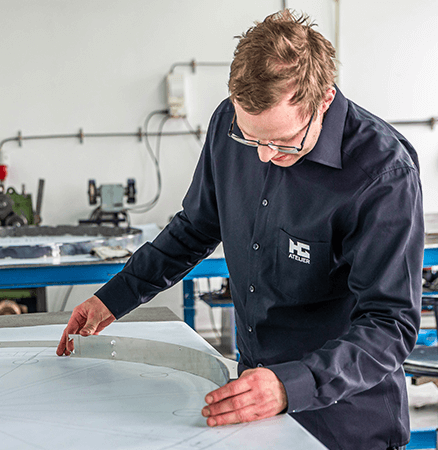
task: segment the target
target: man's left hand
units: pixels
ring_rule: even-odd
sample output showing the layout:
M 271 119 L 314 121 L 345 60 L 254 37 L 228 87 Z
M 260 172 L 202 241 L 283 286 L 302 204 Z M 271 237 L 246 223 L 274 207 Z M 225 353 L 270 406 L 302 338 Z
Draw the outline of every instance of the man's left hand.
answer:
M 207 425 L 212 426 L 241 423 L 253 421 L 277 415 L 283 411 L 287 406 L 287 395 L 283 385 L 274 372 L 266 368 L 257 368 L 244 371 L 239 378 L 206 395 L 205 400 L 208 405 L 202 409 L 202 415 L 207 418 Z

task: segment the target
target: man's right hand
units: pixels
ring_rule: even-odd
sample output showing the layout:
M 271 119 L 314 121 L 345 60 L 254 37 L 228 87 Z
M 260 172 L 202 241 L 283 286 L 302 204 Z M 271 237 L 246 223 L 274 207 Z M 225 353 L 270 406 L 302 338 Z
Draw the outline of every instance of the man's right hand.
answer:
M 73 350 L 74 346 L 73 340 L 68 339 L 69 334 L 79 334 L 83 336 L 96 335 L 116 319 L 115 317 L 98 297 L 94 296 L 74 308 L 71 316 L 66 328 L 65 328 L 56 352 L 58 356 L 66 355 L 70 355 Z

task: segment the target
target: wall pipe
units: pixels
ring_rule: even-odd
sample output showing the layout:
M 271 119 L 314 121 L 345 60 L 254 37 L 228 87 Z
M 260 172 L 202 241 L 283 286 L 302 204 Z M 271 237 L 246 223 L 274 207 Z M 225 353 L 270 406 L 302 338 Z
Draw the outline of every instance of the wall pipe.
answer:
M 179 62 L 172 64 L 172 65 L 169 71 L 170 74 L 173 73 L 174 69 L 179 66 L 188 66 L 192 68 L 192 72 L 195 73 L 196 71 L 196 67 L 200 66 L 207 67 L 229 67 L 231 63 L 227 62 L 197 62 L 197 61 L 193 59 L 192 61 L 188 62 Z
M 394 121 L 388 122 L 392 125 L 428 125 L 433 130 L 435 125 L 438 123 L 438 117 L 431 117 L 430 119 L 424 120 L 414 120 L 398 121 Z
M 136 133 L 128 132 L 100 133 L 84 133 L 81 128 L 78 133 L 74 134 L 41 135 L 23 136 L 20 131 L 19 131 L 16 137 L 11 137 L 0 141 L 0 152 L 5 144 L 9 142 L 17 141 L 20 147 L 22 146 L 22 141 L 29 140 L 63 139 L 74 138 L 78 138 L 81 144 L 82 144 L 85 138 L 124 137 L 137 137 L 140 143 L 143 137 L 172 136 L 176 136 L 193 135 L 200 139 L 202 134 L 206 132 L 201 130 L 199 126 L 197 130 L 191 131 L 161 132 L 143 132 L 140 127 Z M 432 117 L 430 119 L 422 120 L 389 121 L 389 123 L 394 126 L 401 125 L 427 125 L 433 130 L 436 124 L 438 124 L 438 117 Z
M 206 133 L 199 128 L 193 131 L 160 132 L 142 132 L 141 128 L 135 133 L 126 132 L 104 133 L 84 133 L 82 129 L 80 129 L 79 133 L 73 134 L 38 135 L 28 136 L 22 136 L 20 131 L 16 137 L 7 138 L 1 141 L 0 142 L 0 152 L 2 149 L 4 144 L 13 141 L 17 141 L 20 147 L 22 146 L 22 141 L 29 140 L 63 139 L 72 138 L 78 138 L 81 144 L 82 144 L 85 138 L 123 137 L 137 137 L 141 143 L 143 137 L 162 136 L 174 136 L 193 135 L 200 139 L 202 134 Z

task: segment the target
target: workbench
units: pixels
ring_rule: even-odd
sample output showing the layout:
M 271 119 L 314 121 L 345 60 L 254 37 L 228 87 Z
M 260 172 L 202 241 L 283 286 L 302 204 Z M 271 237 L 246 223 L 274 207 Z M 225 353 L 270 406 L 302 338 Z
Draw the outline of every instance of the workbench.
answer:
M 123 269 L 128 259 L 121 259 L 114 261 L 104 261 L 97 257 L 88 254 L 70 256 L 35 258 L 19 260 L 9 259 L 0 259 L 0 289 L 33 288 L 41 288 L 50 286 L 98 284 L 104 284 Z M 218 258 L 208 258 L 196 266 L 183 280 L 183 305 L 184 321 L 194 328 L 195 306 L 194 284 L 193 280 L 198 278 L 221 277 L 229 277 L 228 271 L 224 257 Z M 152 241 L 159 232 L 158 227 L 143 227 L 143 242 Z M 42 302 L 38 310 L 41 312 L 45 311 L 45 306 Z
M 54 449 L 75 450 L 85 447 L 100 450 L 144 449 L 149 450 L 187 450 L 195 448 L 209 450 L 227 450 L 240 449 L 263 450 L 267 448 L 299 450 L 324 450 L 324 446 L 287 414 L 251 423 L 209 428 L 201 414 L 205 395 L 218 386 L 209 379 L 190 371 L 175 369 L 164 350 L 159 365 L 135 362 L 135 350 L 146 344 L 155 348 L 176 348 L 178 356 L 174 360 L 189 367 L 192 360 L 183 355 L 201 354 L 210 361 L 221 356 L 198 334 L 166 308 L 139 307 L 119 321 L 112 323 L 98 336 L 77 339 L 82 345 L 74 348 L 78 351 L 94 348 L 86 342 L 111 343 L 112 354 L 107 356 L 90 353 L 86 356 L 56 357 L 54 348 L 68 320 L 69 313 L 47 313 L 0 317 L 0 368 L 2 401 L 0 405 L 0 438 L 2 450 Z M 132 342 L 123 358 L 123 350 L 118 344 L 124 341 Z M 161 357 L 143 352 L 142 356 Z
M 79 255 L 57 258 L 45 258 L 41 260 L 13 261 L 0 261 L 0 289 L 17 288 L 40 288 L 48 286 L 91 284 L 104 284 L 124 267 L 126 260 L 112 261 L 102 261 L 98 258 L 90 255 Z M 227 278 L 229 274 L 224 257 L 208 258 L 196 266 L 183 280 L 184 304 L 184 320 L 190 327 L 194 329 L 195 307 L 195 297 L 194 280 L 201 278 L 218 277 Z M 16 324 L 21 323 L 21 326 L 33 326 L 49 319 L 54 324 L 65 323 L 71 313 L 50 313 L 50 315 L 42 314 L 23 315 L 19 317 L 0 317 L 0 327 L 10 326 L 11 321 Z M 426 244 L 424 254 L 423 267 L 429 267 L 438 265 L 438 242 L 436 238 L 426 236 Z M 140 308 L 136 310 L 136 314 L 148 314 L 146 319 L 144 315 L 140 320 L 154 320 L 156 308 Z M 410 448 L 424 448 L 415 444 L 418 433 L 413 432 L 412 440 Z M 121 319 L 121 321 L 130 321 L 134 318 L 130 314 Z M 430 441 L 433 436 L 433 430 L 427 430 L 427 437 Z M 163 320 L 177 320 L 175 316 Z M 411 370 L 408 359 L 406 368 Z M 154 236 L 151 236 L 144 240 L 152 240 Z
M 0 260 L 0 289 L 25 288 L 35 288 L 48 286 L 94 284 L 103 284 L 110 280 L 113 276 L 123 269 L 127 259 L 115 261 L 102 261 L 98 257 L 90 255 L 76 255 L 57 258 L 39 258 L 32 260 L 12 261 Z M 195 305 L 195 299 L 194 280 L 200 278 L 225 277 L 230 276 L 224 257 L 215 258 L 211 257 L 198 264 L 183 280 L 183 307 L 184 321 L 194 329 Z M 427 237 L 423 263 L 423 267 L 438 265 L 438 238 Z M 153 239 L 157 234 L 153 233 L 145 236 L 144 241 Z

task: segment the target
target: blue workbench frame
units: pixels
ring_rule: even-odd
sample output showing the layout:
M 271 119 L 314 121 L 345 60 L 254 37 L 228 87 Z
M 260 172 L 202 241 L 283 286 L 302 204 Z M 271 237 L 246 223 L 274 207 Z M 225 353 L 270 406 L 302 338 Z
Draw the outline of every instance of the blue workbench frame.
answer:
M 104 284 L 124 268 L 125 262 L 87 261 L 89 262 L 53 264 L 39 264 L 0 266 L 0 289 L 29 288 L 66 285 Z M 209 258 L 197 265 L 183 280 L 184 302 L 183 306 L 184 320 L 188 325 L 194 328 L 195 307 L 194 286 L 193 280 L 199 278 L 221 277 L 225 278 L 230 275 L 224 258 Z
M 95 284 L 104 284 L 124 268 L 125 262 L 107 262 L 98 260 L 78 263 L 49 264 L 0 266 L 0 289 L 25 288 L 66 285 Z M 183 280 L 183 301 L 184 321 L 194 329 L 195 306 L 194 287 L 193 279 L 217 277 L 226 278 L 230 275 L 224 258 L 208 258 L 196 266 Z M 438 264 L 438 248 L 425 248 L 423 266 L 428 267 Z
M 0 268 L 0 289 L 25 288 L 66 285 L 95 284 L 102 284 L 106 282 L 123 269 L 125 263 L 107 263 L 106 262 L 90 262 L 54 265 L 50 264 L 46 265 L 10 266 Z
M 195 330 L 195 299 L 194 286 L 193 279 L 218 277 L 227 278 L 229 277 L 229 272 L 224 258 L 210 258 L 203 261 L 194 268 L 183 280 L 183 305 L 184 321 Z

